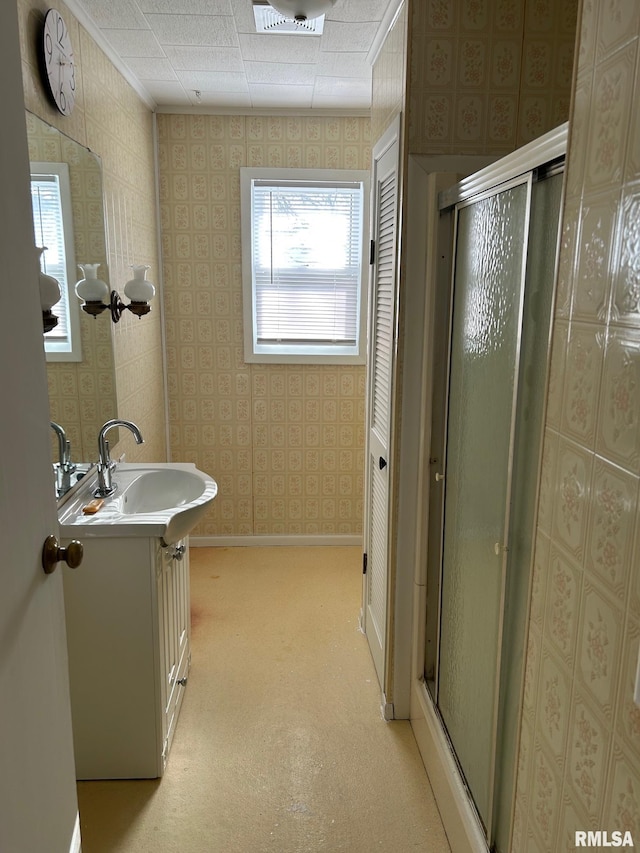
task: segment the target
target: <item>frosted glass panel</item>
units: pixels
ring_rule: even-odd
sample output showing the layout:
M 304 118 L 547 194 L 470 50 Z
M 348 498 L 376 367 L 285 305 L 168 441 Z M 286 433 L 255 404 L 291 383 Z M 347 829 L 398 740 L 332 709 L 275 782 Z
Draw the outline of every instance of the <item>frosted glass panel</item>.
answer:
M 508 851 L 519 717 L 519 702 L 525 647 L 526 621 L 536 505 L 536 487 L 542 438 L 551 315 L 563 176 L 559 173 L 533 184 L 529 234 L 530 250 L 528 254 L 523 317 L 523 339 L 521 349 L 510 529 L 509 566 L 507 572 L 507 605 L 505 617 L 501 679 L 501 713 L 498 732 L 498 762 L 496 772 L 497 785 L 494 835 L 496 851 Z
M 456 253 L 447 446 L 442 604 L 438 706 L 480 814 L 486 825 L 490 817 L 499 649 L 506 513 L 508 499 L 514 399 L 519 346 L 529 187 L 525 182 L 459 209 Z

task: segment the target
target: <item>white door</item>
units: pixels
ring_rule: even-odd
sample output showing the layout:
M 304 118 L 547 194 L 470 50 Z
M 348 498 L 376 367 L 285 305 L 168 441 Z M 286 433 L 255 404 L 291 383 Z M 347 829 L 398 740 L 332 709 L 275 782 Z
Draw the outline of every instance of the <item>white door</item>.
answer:
M 58 531 L 49 442 L 49 414 L 29 185 L 29 174 L 16 3 L 3 3 L 0 7 L 0 52 L 4 82 L 0 210 L 0 314 L 4 319 L 0 343 L 0 388 L 2 395 L 0 422 L 0 526 L 2 546 L 0 573 L 0 851 L 78 851 L 79 843 L 61 571 L 45 576 L 40 560 L 45 537 Z
M 367 452 L 365 483 L 365 552 L 364 615 L 363 624 L 381 686 L 385 689 L 385 661 L 389 631 L 389 515 L 390 453 L 392 414 L 392 390 L 396 351 L 396 328 L 399 158 L 400 144 L 399 135 L 400 121 L 399 116 L 374 149 L 372 175 L 372 272 L 371 277 L 368 363 Z

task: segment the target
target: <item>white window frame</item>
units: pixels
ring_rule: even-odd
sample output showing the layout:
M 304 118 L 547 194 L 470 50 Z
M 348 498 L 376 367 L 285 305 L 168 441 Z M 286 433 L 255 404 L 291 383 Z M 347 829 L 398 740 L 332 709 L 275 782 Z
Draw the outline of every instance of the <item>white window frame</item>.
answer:
M 287 169 L 242 167 L 240 171 L 241 189 L 241 226 L 242 248 L 244 349 L 245 363 L 365 364 L 366 360 L 367 311 L 369 267 L 368 263 L 370 174 L 367 170 Z M 359 183 L 362 188 L 361 266 L 357 323 L 357 339 L 354 346 L 337 344 L 267 343 L 257 342 L 257 331 L 252 237 L 253 227 L 252 192 L 255 181 L 271 181 L 278 183 L 302 184 L 310 182 L 332 184 Z
M 63 294 L 66 298 L 66 305 L 68 310 L 67 321 L 67 337 L 62 340 L 53 340 L 45 334 L 43 337 L 46 360 L 50 362 L 82 362 L 80 319 L 80 304 L 75 292 L 75 283 L 78 279 L 74 247 L 73 213 L 68 164 L 63 162 L 30 162 L 31 179 L 47 176 L 57 176 L 61 203 L 66 273 L 66 288 Z M 62 301 L 52 308 L 54 316 L 61 309 Z M 40 246 L 36 224 L 34 223 L 36 244 Z M 62 291 L 64 282 L 59 282 Z

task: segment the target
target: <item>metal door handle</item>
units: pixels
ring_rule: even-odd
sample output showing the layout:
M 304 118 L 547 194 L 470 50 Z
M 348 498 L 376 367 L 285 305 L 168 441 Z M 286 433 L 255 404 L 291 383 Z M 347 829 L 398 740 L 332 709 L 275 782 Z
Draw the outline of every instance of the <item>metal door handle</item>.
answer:
M 446 476 L 442 473 L 437 473 L 436 472 L 435 477 L 436 482 L 444 481 L 445 477 Z
M 55 571 L 58 562 L 64 561 L 71 568 L 76 568 L 81 564 L 83 557 L 83 546 L 81 542 L 77 540 L 72 540 L 66 548 L 60 547 L 56 535 L 49 535 L 45 541 L 42 552 L 42 565 L 45 573 L 50 574 Z

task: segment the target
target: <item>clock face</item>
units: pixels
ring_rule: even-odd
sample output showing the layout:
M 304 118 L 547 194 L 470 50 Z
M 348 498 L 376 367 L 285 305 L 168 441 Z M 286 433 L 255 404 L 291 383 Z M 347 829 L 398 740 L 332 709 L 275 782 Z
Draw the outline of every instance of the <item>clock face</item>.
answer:
M 45 69 L 49 86 L 54 100 L 58 108 L 63 115 L 70 115 L 74 106 L 76 85 L 74 56 L 68 29 L 62 17 L 56 9 L 50 9 L 46 15 L 44 24 L 43 43 Z

